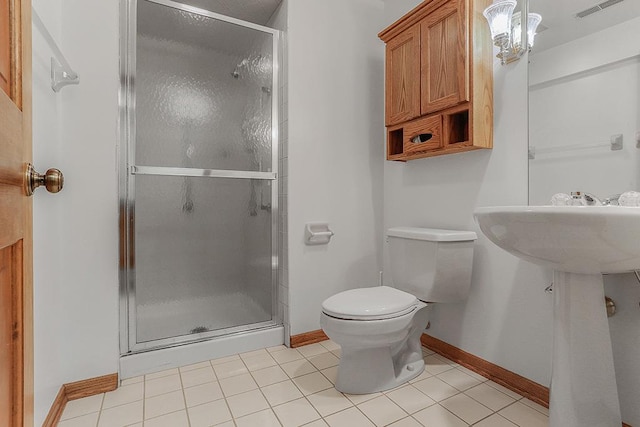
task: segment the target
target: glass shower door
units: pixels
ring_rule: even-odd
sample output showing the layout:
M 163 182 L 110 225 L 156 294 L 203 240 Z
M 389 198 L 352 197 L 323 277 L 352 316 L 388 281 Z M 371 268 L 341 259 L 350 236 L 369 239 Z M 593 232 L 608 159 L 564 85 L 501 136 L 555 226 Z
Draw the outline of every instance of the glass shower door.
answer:
M 277 323 L 275 316 L 277 258 L 276 254 L 277 170 L 276 66 L 277 31 L 225 17 L 166 0 L 129 0 L 126 73 L 125 127 L 128 144 L 126 163 L 126 239 L 125 298 L 128 335 L 125 352 L 135 352 L 273 325 Z

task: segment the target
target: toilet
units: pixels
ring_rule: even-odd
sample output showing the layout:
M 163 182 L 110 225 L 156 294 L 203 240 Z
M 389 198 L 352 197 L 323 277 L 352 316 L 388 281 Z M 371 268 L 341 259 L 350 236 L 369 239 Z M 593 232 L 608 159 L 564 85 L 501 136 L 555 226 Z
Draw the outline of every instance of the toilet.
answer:
M 420 375 L 424 369 L 420 338 L 429 321 L 429 313 L 432 303 L 458 302 L 466 299 L 470 288 L 474 242 L 477 238 L 476 232 L 406 227 L 395 227 L 387 231 L 393 287 L 381 286 L 348 290 L 329 297 L 322 303 L 321 326 L 327 336 L 341 346 L 341 355 L 335 387 L 342 392 L 352 394 L 367 394 L 390 389 L 402 384 Z

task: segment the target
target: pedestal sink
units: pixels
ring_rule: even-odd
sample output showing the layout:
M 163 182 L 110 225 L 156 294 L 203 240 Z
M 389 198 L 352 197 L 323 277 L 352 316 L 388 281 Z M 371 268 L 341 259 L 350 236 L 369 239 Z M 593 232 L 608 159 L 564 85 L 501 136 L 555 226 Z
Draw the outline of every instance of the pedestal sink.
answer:
M 591 206 L 513 206 L 478 208 L 474 215 L 482 231 L 491 241 L 517 257 L 554 270 L 554 336 L 552 362 L 552 378 L 550 390 L 550 427 L 621 427 L 621 420 L 610 336 L 605 304 L 602 274 L 629 272 L 640 268 L 640 208 L 612 206 L 597 207 Z

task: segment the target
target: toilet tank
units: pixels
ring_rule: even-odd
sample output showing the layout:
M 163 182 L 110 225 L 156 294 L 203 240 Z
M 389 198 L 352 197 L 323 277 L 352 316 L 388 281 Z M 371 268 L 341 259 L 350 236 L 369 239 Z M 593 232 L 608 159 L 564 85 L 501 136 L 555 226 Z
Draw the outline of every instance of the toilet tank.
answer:
M 395 227 L 387 230 L 387 239 L 389 246 L 392 286 L 414 295 L 419 299 L 425 302 L 457 302 L 467 298 L 471 282 L 474 243 L 477 238 L 476 232 L 465 231 L 406 227 Z

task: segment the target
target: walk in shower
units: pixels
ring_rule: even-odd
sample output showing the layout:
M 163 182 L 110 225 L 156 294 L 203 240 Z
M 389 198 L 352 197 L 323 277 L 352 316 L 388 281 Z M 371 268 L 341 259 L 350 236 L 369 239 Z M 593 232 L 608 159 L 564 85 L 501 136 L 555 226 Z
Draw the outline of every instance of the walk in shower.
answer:
M 168 0 L 123 0 L 121 59 L 121 139 L 120 182 L 121 204 L 121 354 L 130 354 L 276 327 L 282 323 L 277 311 L 277 191 L 278 31 Z

